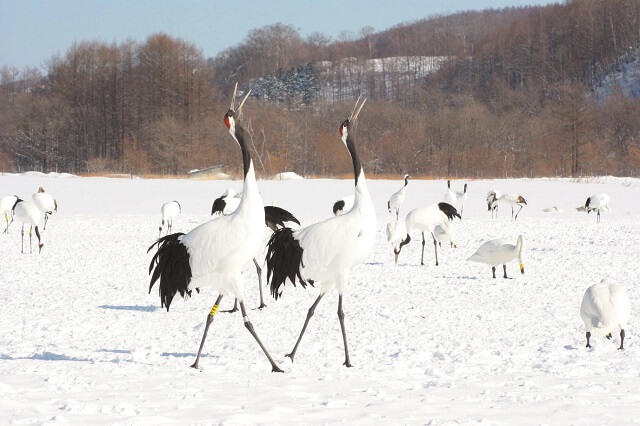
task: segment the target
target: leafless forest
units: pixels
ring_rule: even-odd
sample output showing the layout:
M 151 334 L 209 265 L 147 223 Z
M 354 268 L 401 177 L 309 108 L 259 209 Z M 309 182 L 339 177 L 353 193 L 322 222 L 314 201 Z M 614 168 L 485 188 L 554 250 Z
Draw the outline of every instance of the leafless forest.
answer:
M 87 173 L 183 174 L 189 169 L 229 163 L 228 173 L 234 173 L 239 152 L 221 123 L 234 82 L 239 81 L 241 90 L 256 89 L 243 117 L 256 154 L 258 170 L 264 175 L 290 170 L 306 175 L 338 175 L 348 170 L 349 164 L 340 143 L 337 127 L 360 93 L 370 98 L 361 116 L 358 142 L 368 173 L 459 177 L 640 175 L 640 97 L 629 96 L 612 86 L 610 96 L 598 100 L 592 95 L 621 64 L 640 66 L 640 0 L 577 0 L 558 5 L 461 13 L 403 24 L 379 33 L 365 27 L 357 34 L 342 34 L 334 40 L 317 33 L 304 38 L 294 27 L 278 24 L 251 31 L 243 42 L 207 59 L 193 43 L 158 33 L 141 42 L 132 41 L 116 44 L 80 41 L 46 62 L 45 70 L 5 68 L 0 70 L 0 171 L 36 170 Z

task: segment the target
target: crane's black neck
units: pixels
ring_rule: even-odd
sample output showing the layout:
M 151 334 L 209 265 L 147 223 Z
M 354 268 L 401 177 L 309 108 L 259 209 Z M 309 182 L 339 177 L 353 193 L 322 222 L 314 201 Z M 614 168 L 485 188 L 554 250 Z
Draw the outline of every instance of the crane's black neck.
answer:
M 245 142 L 245 131 L 241 125 L 236 122 L 235 127 L 235 137 L 237 141 L 240 146 L 242 153 L 243 161 L 244 177 L 245 179 L 248 174 L 251 162 L 251 157 L 249 149 Z
M 347 137 L 346 145 L 349 152 L 351 156 L 353 164 L 354 172 L 355 185 L 357 186 L 359 177 L 362 171 L 362 167 L 355 145 L 353 136 L 350 133 Z
M 408 177 L 405 177 L 405 182 L 404 186 L 406 187 L 408 184 Z

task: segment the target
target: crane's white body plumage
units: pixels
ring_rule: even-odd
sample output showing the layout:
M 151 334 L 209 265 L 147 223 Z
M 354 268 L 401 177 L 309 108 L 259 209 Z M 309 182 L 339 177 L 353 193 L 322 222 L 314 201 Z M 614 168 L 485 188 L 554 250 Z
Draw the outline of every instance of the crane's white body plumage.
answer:
M 584 323 L 586 331 L 602 335 L 625 329 L 630 315 L 630 302 L 625 286 L 620 284 L 610 282 L 604 279 L 600 282 L 591 286 L 585 291 L 580 308 L 580 316 Z
M 414 209 L 408 213 L 405 219 L 407 234 L 411 234 L 414 231 L 432 234 L 438 225 L 448 225 L 450 219 L 440 210 L 438 203 Z
M 345 213 L 297 230 L 293 234 L 303 250 L 301 273 L 303 278 L 322 282 L 322 292 L 325 293 L 335 287 L 342 294 L 347 279 L 349 270 L 363 261 L 369 255 L 375 240 L 376 222 L 375 211 L 368 190 L 364 173 L 361 173 L 356 186 L 353 207 Z
M 161 212 L 162 220 L 165 221 L 172 219 L 177 216 L 181 213 L 181 209 L 180 204 L 176 201 L 170 201 L 165 203 L 161 207 Z
M 39 187 L 38 192 L 32 195 L 32 199 L 35 204 L 39 209 L 43 215 L 44 219 L 44 229 L 46 229 L 47 224 L 49 215 L 50 215 L 57 211 L 58 207 L 56 200 L 48 193 L 46 193 L 43 187 Z
M 41 222 L 41 211 L 34 201 L 26 200 L 18 203 L 15 207 L 14 212 L 15 216 L 15 220 L 23 225 L 34 226 L 39 226 Z
M 392 195 L 388 201 L 388 209 L 389 213 L 395 213 L 397 218 L 399 215 L 399 211 L 405 200 L 408 186 L 408 177 L 410 176 L 405 174 L 403 178 L 403 186 L 397 191 Z
M 245 180 L 242 195 L 238 208 L 228 215 L 220 216 L 200 225 L 178 239 L 187 248 L 192 275 L 189 288 L 212 287 L 224 294 L 232 294 L 241 302 L 244 298 L 244 292 L 240 282 L 240 272 L 261 250 L 264 238 L 264 208 L 255 178 L 255 174 L 252 161 Z
M 35 204 L 40 210 L 42 213 L 46 213 L 50 214 L 57 210 L 57 204 L 53 197 L 49 193 L 45 192 L 37 192 L 32 195 L 32 199 Z

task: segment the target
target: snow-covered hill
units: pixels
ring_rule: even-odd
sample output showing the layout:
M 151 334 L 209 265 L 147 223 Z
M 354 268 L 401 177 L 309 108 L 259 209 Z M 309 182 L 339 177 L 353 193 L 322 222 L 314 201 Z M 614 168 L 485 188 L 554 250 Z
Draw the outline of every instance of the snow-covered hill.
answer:
M 331 103 L 347 100 L 354 100 L 359 96 L 371 97 L 392 100 L 404 93 L 408 87 L 419 84 L 420 80 L 439 69 L 447 57 L 415 56 L 400 56 L 362 60 L 352 57 L 336 61 L 322 61 L 261 78 L 251 81 L 250 85 L 253 89 L 253 96 L 260 99 L 287 104 L 293 106 L 310 103 L 317 100 L 327 103 Z
M 157 235 L 161 202 L 178 199 L 185 213 L 174 220 L 175 231 L 185 231 L 208 219 L 212 200 L 230 186 L 240 191 L 240 181 L 217 181 L 81 178 L 63 179 L 39 176 L 0 176 L 0 192 L 28 196 L 41 185 L 58 199 L 59 211 L 50 218 L 42 255 L 21 255 L 17 224 L 0 237 L 0 413 L 1 424 L 336 424 L 630 424 L 639 420 L 638 387 L 640 373 L 638 248 L 640 244 L 640 180 L 611 177 L 581 181 L 559 179 L 471 181 L 462 221 L 458 223 L 459 247 L 440 249 L 440 266 L 435 267 L 431 243 L 425 249 L 426 266 L 419 266 L 420 235 L 402 251 L 397 267 L 384 235 L 387 197 L 401 186 L 401 181 L 369 181 L 378 215 L 378 235 L 375 250 L 365 263 L 355 268 L 344 305 L 353 369 L 344 368 L 335 292 L 327 295 L 318 306 L 293 364 L 283 355 L 290 351 L 318 289 L 287 287 L 281 300 L 267 300 L 268 308 L 249 312 L 258 332 L 285 373 L 275 375 L 243 326 L 240 314 L 217 314 L 200 360 L 204 371 L 190 369 L 215 294 L 206 290 L 186 301 L 175 300 L 169 313 L 161 309 L 156 289 L 148 294 L 148 247 Z M 585 288 L 605 277 L 627 284 L 633 308 L 623 351 L 617 351 L 618 339 L 592 338 L 593 350 L 587 350 L 578 308 Z M 333 201 L 353 190 L 353 180 L 306 179 L 258 182 L 264 201 L 292 210 L 305 224 L 330 216 Z M 514 241 L 519 233 L 524 235 L 526 275 L 519 275 L 516 264 L 508 265 L 512 280 L 492 279 L 489 267 L 466 261 L 483 240 L 502 236 Z M 491 188 L 524 194 L 529 204 L 514 223 L 505 210 L 492 222 L 483 199 Z M 446 181 L 411 181 L 404 210 L 439 200 L 446 188 Z M 574 211 L 591 193 L 609 192 L 612 210 L 596 225 L 594 216 Z M 257 304 L 257 285 L 254 268 L 248 265 L 244 279 L 249 307 Z M 565 210 L 558 214 L 541 211 L 554 205 Z M 231 308 L 233 300 L 223 299 L 223 309 Z M 453 181 L 453 188 L 460 189 L 463 182 Z
M 631 51 L 617 62 L 610 71 L 602 76 L 599 82 L 594 89 L 593 97 L 600 102 L 605 100 L 617 91 L 628 97 L 640 97 L 640 48 Z

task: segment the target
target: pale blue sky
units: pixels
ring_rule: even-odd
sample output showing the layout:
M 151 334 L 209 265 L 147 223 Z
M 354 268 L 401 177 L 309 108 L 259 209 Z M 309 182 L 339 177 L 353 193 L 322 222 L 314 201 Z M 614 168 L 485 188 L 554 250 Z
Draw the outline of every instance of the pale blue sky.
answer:
M 53 54 L 63 54 L 74 41 L 95 40 L 110 42 L 131 39 L 142 41 L 151 33 L 162 32 L 190 41 L 200 48 L 206 57 L 214 56 L 218 52 L 242 41 L 251 29 L 279 22 L 294 25 L 304 36 L 316 31 L 335 37 L 343 31 L 357 32 L 366 24 L 380 30 L 403 22 L 416 20 L 435 14 L 447 14 L 462 10 L 552 3 L 548 0 L 454 0 L 448 1 L 414 0 L 245 0 L 226 2 L 210 0 L 175 1 L 159 0 L 0 0 L 0 65 L 27 66 L 42 67 Z

